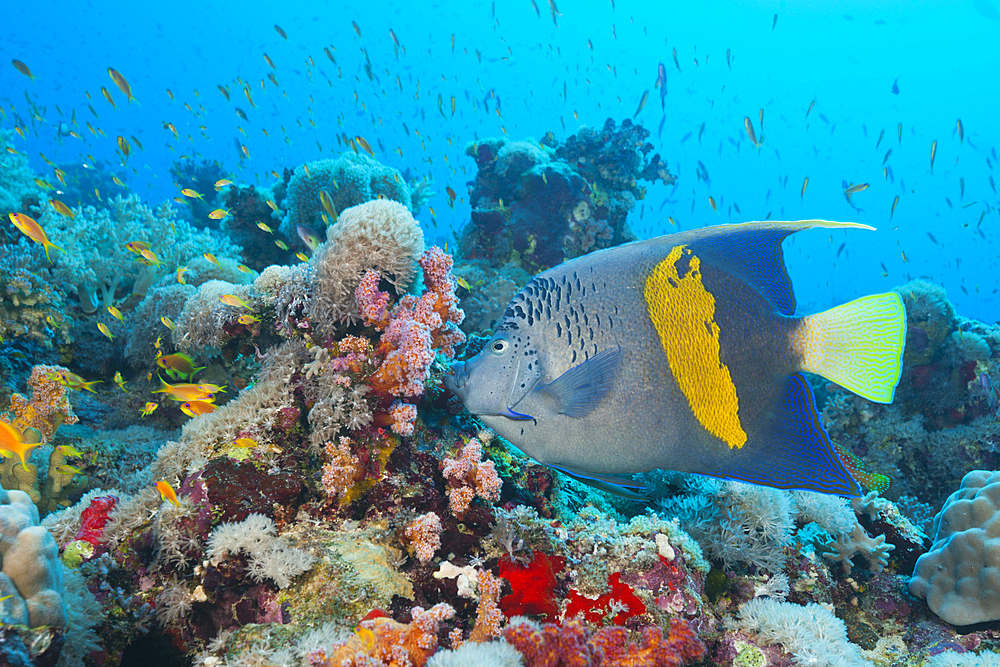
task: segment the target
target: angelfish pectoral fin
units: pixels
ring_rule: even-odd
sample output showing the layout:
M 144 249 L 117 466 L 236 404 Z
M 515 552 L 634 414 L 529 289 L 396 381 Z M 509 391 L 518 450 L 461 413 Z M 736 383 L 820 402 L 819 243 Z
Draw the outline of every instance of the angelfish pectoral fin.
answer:
M 575 418 L 585 417 L 593 411 L 612 387 L 621 359 L 620 347 L 616 347 L 601 352 L 587 360 L 569 369 L 551 383 L 539 386 L 536 390 L 547 393 L 556 399 L 557 412 Z
M 505 407 L 505 412 L 500 413 L 500 415 L 512 419 L 521 421 L 532 420 L 536 419 L 532 416 L 514 411 L 509 407 Z

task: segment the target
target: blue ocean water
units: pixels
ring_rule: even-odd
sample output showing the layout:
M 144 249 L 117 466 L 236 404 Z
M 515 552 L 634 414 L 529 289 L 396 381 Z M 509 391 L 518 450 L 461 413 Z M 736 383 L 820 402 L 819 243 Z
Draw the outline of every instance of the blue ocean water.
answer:
M 434 178 L 436 196 L 420 220 L 431 241 L 446 242 L 470 219 L 466 184 L 475 176 L 475 164 L 463 154 L 466 143 L 484 137 L 539 138 L 549 131 L 562 139 L 581 128 L 634 117 L 652 132 L 651 141 L 678 179 L 676 187 L 652 186 L 629 219 L 643 238 L 673 231 L 668 215 L 683 229 L 731 221 L 816 217 L 872 224 L 878 232 L 812 232 L 786 242 L 786 252 L 802 310 L 814 310 L 923 276 L 943 285 L 961 314 L 991 322 L 1000 319 L 997 266 L 996 110 L 1000 95 L 1000 53 L 994 47 L 1000 14 L 991 0 L 968 2 L 756 2 L 652 3 L 623 0 L 548 4 L 503 0 L 490 3 L 179 2 L 138 8 L 126 3 L 7 3 L 0 80 L 1 127 L 26 129 L 17 145 L 40 175 L 52 172 L 39 153 L 60 164 L 103 159 L 128 187 L 151 205 L 178 195 L 168 168 L 183 155 L 221 161 L 237 183 L 270 184 L 281 170 L 341 152 L 337 135 L 364 136 L 381 162 Z M 117 136 L 134 137 L 143 145 L 123 167 L 115 153 Z M 137 101 L 129 104 L 107 74 L 112 66 L 128 80 Z M 666 65 L 668 91 L 662 109 L 656 82 L 658 63 Z M 744 116 L 751 120 L 762 145 L 756 150 L 744 130 Z M 32 82 L 7 63 L 23 61 L 37 78 Z M 868 186 L 848 203 L 844 188 L 862 182 Z M 69 122 L 82 138 L 58 135 L 57 125 Z M 445 185 L 459 193 L 454 209 L 449 208 Z M 252 103 L 243 94 L 241 79 L 252 89 Z M 114 108 L 101 95 L 102 86 L 114 97 Z M 699 160 L 711 180 L 697 178 Z M 645 90 L 650 94 L 645 108 L 636 113 Z

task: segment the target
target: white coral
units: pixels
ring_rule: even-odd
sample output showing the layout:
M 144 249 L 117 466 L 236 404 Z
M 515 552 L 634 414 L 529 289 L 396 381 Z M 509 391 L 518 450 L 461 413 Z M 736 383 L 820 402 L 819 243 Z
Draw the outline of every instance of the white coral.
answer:
M 242 522 L 237 523 L 229 522 L 221 524 L 214 529 L 209 539 L 208 555 L 212 561 L 217 563 L 228 554 L 246 553 L 249 560 L 247 570 L 251 577 L 258 582 L 271 578 L 280 589 L 288 587 L 294 577 L 310 569 L 314 560 L 313 556 L 307 552 L 289 545 L 282 539 L 276 535 L 276 528 L 272 519 L 260 514 L 252 513 Z

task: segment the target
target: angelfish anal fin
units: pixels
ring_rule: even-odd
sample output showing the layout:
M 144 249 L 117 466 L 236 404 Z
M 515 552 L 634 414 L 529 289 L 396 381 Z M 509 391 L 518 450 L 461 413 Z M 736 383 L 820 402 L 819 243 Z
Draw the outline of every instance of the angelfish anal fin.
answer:
M 546 392 L 555 399 L 558 413 L 580 419 L 591 413 L 610 390 L 619 367 L 621 358 L 620 347 L 616 347 L 601 352 L 587 360 L 569 369 L 552 382 L 538 387 L 536 391 Z

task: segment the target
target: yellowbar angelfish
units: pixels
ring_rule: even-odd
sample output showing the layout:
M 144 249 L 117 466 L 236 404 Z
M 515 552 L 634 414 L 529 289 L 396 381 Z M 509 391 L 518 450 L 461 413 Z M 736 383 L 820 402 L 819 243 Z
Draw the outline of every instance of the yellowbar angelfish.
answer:
M 858 467 L 837 453 L 819 418 L 812 391 L 802 372 L 816 373 L 874 402 L 891 403 L 900 376 L 906 329 L 905 309 L 898 293 L 871 295 L 818 314 L 796 317 L 796 304 L 780 246 L 788 235 L 807 228 L 873 229 L 862 224 L 809 220 L 796 222 L 759 222 L 708 227 L 619 246 L 567 261 L 535 277 L 511 302 L 491 339 L 477 356 L 456 364 L 444 383 L 488 426 L 535 459 L 594 485 L 622 492 L 642 485 L 616 476 L 665 468 L 780 488 L 859 496 L 863 487 L 850 471 Z

